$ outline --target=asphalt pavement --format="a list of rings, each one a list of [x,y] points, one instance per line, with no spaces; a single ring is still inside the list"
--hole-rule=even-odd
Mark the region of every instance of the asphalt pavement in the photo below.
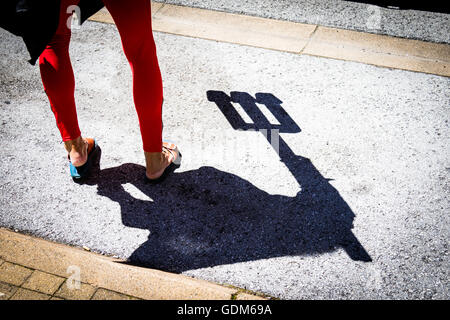
[[[287,53],[161,33],[155,35],[164,83],[164,137],[177,142],[183,155],[182,165],[163,184],[155,186],[143,183],[144,162],[138,125],[131,94],[131,72],[121,49],[119,36],[114,25],[87,22],[72,35],[71,54],[76,77],[76,98],[81,129],[85,136],[95,136],[101,148],[100,164],[84,184],[75,184],[69,176],[67,158],[40,80],[38,68],[28,65],[22,41],[1,29],[0,70],[0,143],[3,149],[0,164],[0,225],[51,240],[89,248],[93,251],[126,259],[140,265],[240,287],[284,299],[377,299],[448,298],[449,154],[450,78],[310,56]]]

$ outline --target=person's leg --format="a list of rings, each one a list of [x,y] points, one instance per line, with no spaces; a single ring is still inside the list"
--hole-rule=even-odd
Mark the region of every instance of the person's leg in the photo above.
[[[124,52],[131,66],[133,77],[133,95],[140,126],[144,152],[147,166],[147,176],[151,178],[158,177],[172,160],[172,155],[164,151],[162,147],[162,112],[163,90],[162,80],[156,53],[156,47],[153,37],[151,21],[151,6],[149,0],[136,0],[132,1],[114,0],[102,0],[112,16],[120,34]]]
[[[67,10],[70,5],[76,5],[79,0],[62,0],[61,4],[59,24],[55,34],[39,58],[39,65],[44,89],[49,99],[52,110],[55,116],[57,125],[66,148],[69,153],[72,163],[76,166],[82,165],[87,159],[87,144],[81,137],[81,133],[78,124],[74,95],[75,83],[72,66],[69,55],[69,47],[71,32],[66,23],[71,15]]]

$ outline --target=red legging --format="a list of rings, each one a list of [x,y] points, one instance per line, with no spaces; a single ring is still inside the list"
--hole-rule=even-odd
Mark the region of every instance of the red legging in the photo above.
[[[102,0],[112,16],[120,34],[124,53],[131,66],[133,78],[133,93],[134,101],[139,120],[144,152],[162,152],[162,107],[163,93],[162,80],[157,58],[151,23],[151,11],[150,0],[135,0],[131,1],[117,0]],[[57,31],[39,59],[42,81],[63,140],[66,141],[78,138],[81,134],[78,124],[74,95],[75,83],[69,53],[69,47],[71,32],[66,23],[72,14],[66,11],[73,12],[67,7],[78,4],[79,0],[61,0],[60,20]]]

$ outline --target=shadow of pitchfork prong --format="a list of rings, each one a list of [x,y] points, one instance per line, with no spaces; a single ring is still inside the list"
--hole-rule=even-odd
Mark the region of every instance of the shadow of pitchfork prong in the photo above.
[[[287,113],[281,105],[282,101],[270,93],[256,93],[254,99],[249,93],[245,92],[232,91],[229,95],[221,91],[215,91],[211,90],[207,92],[208,100],[216,103],[216,104],[230,124],[235,130],[255,130],[261,132],[280,157],[280,159],[286,166],[302,188],[301,194],[313,194],[318,190],[325,194],[324,198],[339,204],[335,207],[345,208],[339,212],[335,212],[337,216],[345,214],[352,217],[353,221],[354,214],[335,188],[329,184],[330,179],[325,179],[308,158],[296,155],[287,144],[279,135],[279,133],[298,133],[302,130]],[[340,230],[345,230],[342,236],[342,241],[341,245],[347,253],[352,259],[367,262],[373,261],[370,256],[350,229],[354,226],[351,224]],[[271,124],[257,104],[264,104],[280,124]],[[235,108],[232,103],[239,103],[243,109],[254,123],[246,123]]]

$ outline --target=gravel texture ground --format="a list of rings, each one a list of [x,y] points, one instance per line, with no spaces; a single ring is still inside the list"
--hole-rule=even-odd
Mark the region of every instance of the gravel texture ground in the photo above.
[[[39,70],[26,62],[26,52],[21,40],[0,29],[0,143],[2,150],[0,161],[0,225],[49,239],[78,246],[86,246],[97,252],[114,255],[146,266],[246,288],[284,299],[317,298],[350,299],[421,298],[448,299],[449,179],[449,130],[450,80],[444,77],[383,68],[356,63],[286,53],[159,33],[155,34],[165,90],[164,136],[178,143],[183,155],[182,165],[163,184],[155,186],[143,183],[144,162],[138,125],[131,94],[131,72],[122,52],[116,26],[89,22],[72,37],[71,54],[76,76],[76,94],[80,125],[85,136],[95,136],[101,148],[100,162],[84,185],[74,183],[69,176],[67,158],[40,80]]]

